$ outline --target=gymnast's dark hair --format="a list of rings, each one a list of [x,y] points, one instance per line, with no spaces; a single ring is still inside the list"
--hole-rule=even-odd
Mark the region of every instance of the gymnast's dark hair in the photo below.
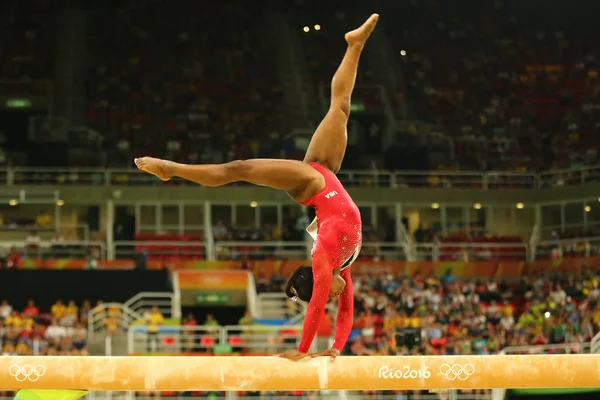
[[[285,292],[286,296],[295,300],[298,299],[307,302],[311,301],[314,281],[312,267],[306,266],[300,266],[291,276],[286,285]]]

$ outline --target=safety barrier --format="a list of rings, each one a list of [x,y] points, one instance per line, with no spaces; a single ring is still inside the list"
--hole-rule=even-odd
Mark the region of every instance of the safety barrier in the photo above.
[[[600,182],[600,165],[575,169],[553,170],[537,174],[529,173],[516,173],[501,171],[482,172],[470,171],[426,171],[422,172],[404,171],[393,172],[365,170],[344,170],[337,175],[347,187],[370,187],[451,188],[488,189],[503,189],[507,188],[532,189],[582,185],[587,183]],[[84,185],[145,186],[160,185],[160,181],[149,175],[136,169],[126,169],[74,168],[70,169],[15,167],[0,170],[0,183],[11,185],[38,185],[47,184],[63,186]],[[179,179],[173,179],[171,185],[194,185],[193,183]]]
[[[297,347],[302,327],[298,325],[253,325],[223,326],[157,326],[155,331],[149,330],[147,325],[132,325],[128,331],[128,354],[137,354],[149,352],[186,353],[203,353],[219,351],[219,347],[226,346],[235,351],[246,351],[256,353],[275,353],[292,349]]]

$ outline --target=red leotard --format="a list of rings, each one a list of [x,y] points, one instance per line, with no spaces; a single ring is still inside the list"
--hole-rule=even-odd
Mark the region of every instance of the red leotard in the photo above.
[[[316,220],[318,228],[316,235],[309,231],[315,240],[312,248],[314,285],[312,297],[307,310],[300,344],[298,350],[304,353],[308,352],[324,313],[330,290],[333,270],[341,266],[341,275],[347,283],[338,300],[339,305],[336,328],[334,347],[341,351],[344,347],[351,330],[353,321],[353,305],[354,299],[352,283],[349,267],[358,255],[362,242],[362,227],[360,211],[335,175],[317,163],[308,163],[324,177],[326,184],[321,191],[306,201],[302,202],[303,205],[314,207],[316,212]],[[318,254],[325,254],[329,257],[319,258],[317,263],[314,257]],[[323,260],[331,260],[331,265],[324,265]]]

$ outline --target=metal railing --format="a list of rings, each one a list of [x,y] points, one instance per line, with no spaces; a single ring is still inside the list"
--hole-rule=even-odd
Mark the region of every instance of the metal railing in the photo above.
[[[383,187],[440,188],[499,189],[509,188],[533,189],[568,186],[576,186],[600,181],[600,165],[576,169],[553,170],[537,174],[529,173],[517,173],[501,171],[480,172],[474,171],[427,171],[421,172],[403,171],[393,172],[367,170],[355,171],[349,170],[341,171],[338,175],[341,182],[348,187]],[[0,182],[10,185],[34,185],[47,184],[63,186],[81,185],[148,186],[163,184],[162,182],[150,175],[136,169],[121,169],[81,168],[75,169],[14,167],[0,170]],[[170,185],[194,185],[196,184],[180,179],[172,179]]]
[[[201,259],[207,258],[207,243],[198,241],[115,241],[113,244],[115,258],[134,258],[136,254],[142,253],[150,257],[156,256],[165,257],[185,257]]]
[[[590,343],[590,353],[595,354],[596,354],[600,353],[600,332],[598,332],[592,339]]]
[[[260,293],[257,297],[256,309],[257,313],[256,318],[265,319],[288,319],[297,317],[304,314],[306,307],[303,302],[296,302],[290,299],[283,293],[278,292],[276,293]]]
[[[364,242],[362,246],[361,257],[376,259],[383,261],[509,261],[533,261],[553,258],[594,256],[600,254],[600,237],[581,237],[583,238],[552,240],[526,243],[522,242],[505,243],[487,242],[453,242],[419,243],[412,244],[407,255],[405,245],[392,242]],[[160,260],[167,262],[178,260],[283,260],[307,260],[311,259],[308,242],[292,242],[270,241],[218,242],[214,247],[205,242],[185,241],[115,241],[110,249],[117,259],[134,259],[140,254],[150,257],[152,261]],[[3,241],[0,245],[5,251],[14,248],[23,256],[35,259],[52,259],[61,258],[84,259],[90,255],[90,251],[93,247],[98,250],[97,259],[110,259],[105,243],[98,241],[69,241],[59,242],[43,241],[37,246],[28,246],[25,240]],[[208,250],[209,246],[216,249],[216,254],[212,255]]]
[[[585,237],[581,238],[571,239],[549,240],[538,242],[536,249],[536,258],[540,259],[561,258],[569,256],[574,256],[587,257],[592,255],[596,255],[600,253],[600,237]]]
[[[242,350],[257,353],[274,353],[296,348],[301,336],[302,327],[298,325],[279,325],[275,326],[261,325],[233,326],[159,326],[156,331],[149,332],[147,325],[136,325],[130,327],[128,331],[128,354],[151,352],[185,353],[190,352],[211,352],[216,350],[221,346],[225,345],[236,351]]]
[[[181,311],[174,300],[176,296],[174,293],[166,292],[140,292],[123,304],[124,306],[141,315],[143,315],[154,307],[157,307],[160,312],[167,318],[172,318],[177,319],[181,318]]]
[[[506,259],[525,260],[527,254],[528,248],[527,244],[519,242],[511,243],[448,242],[441,242],[439,243],[419,243],[415,245],[416,259],[420,261],[432,261],[436,262],[442,260],[473,261],[491,261],[501,259]]]
[[[104,334],[109,332],[109,325],[115,325],[115,332],[127,332],[132,323],[139,321],[143,321],[144,318],[142,314],[137,313],[120,303],[104,303],[93,308],[88,315],[88,336],[90,339],[99,334]]]
[[[95,307],[89,312],[88,319],[88,334],[90,338],[97,334],[104,333],[109,331],[108,327],[111,325],[115,326],[115,332],[127,332],[132,324],[144,322],[147,314],[155,305],[164,317],[179,319],[181,318],[181,312],[180,303],[176,301],[177,295],[173,293],[153,292],[140,292],[124,303],[104,303]]]
[[[262,259],[275,258],[280,259],[303,260],[310,258],[310,253],[307,249],[306,242],[300,241],[216,241],[214,246],[217,259],[236,259],[243,256],[252,259]]]
[[[0,248],[8,249],[15,248],[23,257],[34,258],[86,258],[90,253],[90,248],[95,248],[99,250],[98,258],[106,258],[106,243],[99,241],[63,241],[57,242],[45,240],[40,241],[38,245],[28,245],[26,241],[22,240],[18,241],[3,241],[0,244]]]

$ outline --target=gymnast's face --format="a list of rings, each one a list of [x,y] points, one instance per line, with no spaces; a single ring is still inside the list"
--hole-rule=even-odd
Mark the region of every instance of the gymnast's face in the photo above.
[[[334,273],[330,290],[329,297],[331,299],[336,298],[341,294],[344,289],[346,285],[346,283],[344,279],[338,274]]]

